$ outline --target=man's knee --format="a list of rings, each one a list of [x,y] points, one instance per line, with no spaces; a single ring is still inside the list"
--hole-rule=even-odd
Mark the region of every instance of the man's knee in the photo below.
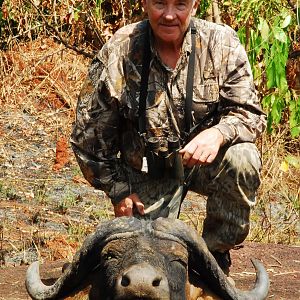
[[[255,145],[251,143],[242,143],[230,146],[230,147],[221,149],[218,155],[212,164],[198,167],[195,171],[190,184],[190,190],[207,196],[220,190],[225,194],[231,193],[240,193],[241,190],[247,194],[255,192],[260,184],[260,178],[261,160],[257,149]]]
[[[228,148],[224,156],[225,166],[228,176],[233,178],[240,186],[249,187],[255,190],[259,187],[260,183],[260,179],[261,161],[260,156],[257,149],[255,145],[251,143],[241,143],[232,146]]]
[[[255,168],[258,172],[261,168],[261,160],[256,146],[252,143],[241,143],[230,146],[227,150],[226,150],[224,158],[237,168],[241,166],[243,166],[247,169]]]

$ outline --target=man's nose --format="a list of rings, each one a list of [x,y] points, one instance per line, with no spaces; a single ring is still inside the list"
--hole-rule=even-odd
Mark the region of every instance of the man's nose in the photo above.
[[[164,16],[166,20],[172,20],[176,18],[176,9],[172,6],[168,5],[170,6],[166,6],[164,13]]]

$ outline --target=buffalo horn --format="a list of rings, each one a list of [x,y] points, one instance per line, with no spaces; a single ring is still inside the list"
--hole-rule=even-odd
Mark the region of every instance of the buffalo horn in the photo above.
[[[258,260],[252,259],[252,262],[257,272],[255,285],[253,289],[249,291],[243,291],[236,288],[231,284],[227,277],[219,266],[215,259],[208,249],[205,241],[201,238],[197,232],[184,223],[178,220],[173,220],[164,218],[160,218],[154,221],[153,226],[154,231],[159,232],[163,234],[167,233],[183,241],[187,246],[189,253],[189,266],[201,275],[201,279],[220,297],[225,300],[261,300],[266,299],[269,288],[269,277],[263,265]]]
[[[51,299],[60,299],[65,297],[75,291],[76,289],[99,264],[101,251],[108,239],[110,239],[119,234],[131,235],[137,233],[141,230],[141,221],[134,218],[123,217],[104,222],[98,226],[95,233],[88,236],[85,240],[80,250],[76,254],[73,259],[73,262],[66,268],[61,276],[53,285],[47,286],[41,281],[39,273],[39,262],[37,261],[32,263],[27,270],[25,284],[28,292],[32,299],[42,300]]]

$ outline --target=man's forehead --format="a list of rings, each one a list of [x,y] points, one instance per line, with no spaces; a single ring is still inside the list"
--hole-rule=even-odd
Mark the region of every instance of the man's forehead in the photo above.
[[[179,2],[188,3],[192,3],[196,1],[197,0],[144,0],[145,2],[149,1],[150,2],[158,2],[156,1],[163,2]]]
[[[166,4],[171,5],[185,4],[186,5],[189,7],[194,7],[194,6],[199,4],[200,1],[198,0],[141,0],[143,1],[143,5],[151,4],[154,5],[158,3]]]

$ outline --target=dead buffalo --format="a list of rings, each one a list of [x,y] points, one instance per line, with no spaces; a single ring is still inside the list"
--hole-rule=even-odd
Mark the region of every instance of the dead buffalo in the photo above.
[[[27,291],[33,299],[62,299],[82,288],[91,285],[89,299],[118,300],[145,299],[152,300],[156,299],[171,300],[185,300],[195,299],[190,292],[191,280],[196,287],[198,282],[202,281],[221,299],[261,300],[267,297],[269,286],[269,281],[267,273],[262,264],[256,260],[252,261],[257,273],[257,278],[254,288],[249,291],[243,291],[232,286],[209,251],[204,241],[198,233],[180,220],[161,218],[154,220],[140,220],[133,217],[124,217],[105,222],[98,226],[95,233],[87,237],[81,248],[76,254],[73,260],[63,272],[60,278],[52,286],[47,286],[40,281],[38,261],[29,266],[26,277],[26,283]]]

